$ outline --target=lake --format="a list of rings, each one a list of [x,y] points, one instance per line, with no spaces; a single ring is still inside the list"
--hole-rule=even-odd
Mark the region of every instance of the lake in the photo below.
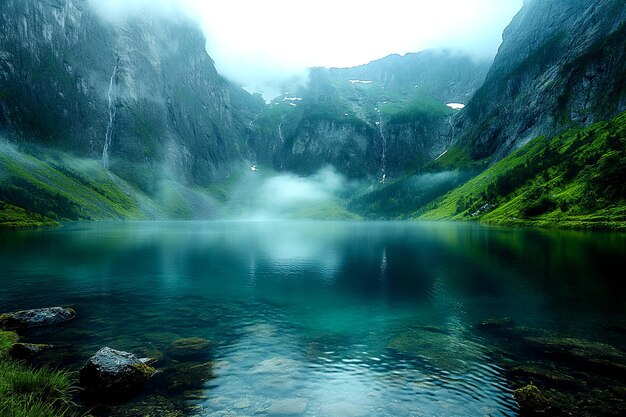
[[[58,229],[0,232],[0,312],[68,304],[77,310],[78,319],[60,327],[29,331],[24,340],[54,344],[55,348],[45,355],[53,364],[75,370],[104,345],[157,359],[158,373],[137,398],[123,404],[94,407],[95,415],[132,416],[140,409],[145,415],[242,416],[515,416],[520,413],[512,391],[531,381],[560,403],[582,410],[579,415],[618,415],[623,412],[626,368],[612,356],[626,348],[626,279],[626,235],[615,234],[495,228],[466,223],[361,222],[218,222],[151,222],[73,223]],[[190,355],[176,350],[176,339],[201,338],[211,341],[210,347]]]

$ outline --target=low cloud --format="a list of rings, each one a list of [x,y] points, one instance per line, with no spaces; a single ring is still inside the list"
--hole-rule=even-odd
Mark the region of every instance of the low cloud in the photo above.
[[[330,166],[309,177],[302,177],[291,174],[281,174],[269,177],[258,187],[253,206],[251,206],[249,212],[244,213],[243,217],[254,219],[272,220],[285,218],[289,218],[294,215],[319,209],[338,201],[341,195],[350,184]]]
[[[217,1],[195,0],[118,0],[97,1],[92,0],[92,4],[106,17],[114,19],[147,10],[165,14],[183,13],[196,19],[202,27],[207,38],[207,49],[222,74],[250,90],[267,91],[266,97],[280,90],[280,81],[286,78],[301,75],[305,68],[317,66],[338,67],[360,65],[393,53],[401,54],[439,47],[461,50],[480,58],[493,58],[501,41],[502,32],[522,5],[523,0],[418,0],[411,2],[400,0],[390,0],[381,6],[354,0],[341,1],[321,0],[308,2],[287,0],[268,0],[261,2],[242,0]]]

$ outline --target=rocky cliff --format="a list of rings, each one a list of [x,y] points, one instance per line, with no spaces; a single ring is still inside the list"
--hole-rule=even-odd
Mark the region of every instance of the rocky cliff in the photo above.
[[[430,50],[416,54],[394,55],[355,68],[316,68],[311,70],[308,85],[294,88],[290,94],[280,97],[271,104],[269,109],[255,121],[254,125],[262,134],[262,150],[257,153],[267,155],[277,169],[309,174],[329,164],[347,176],[354,178],[370,177],[381,180],[421,166],[435,158],[449,147],[453,139],[451,119],[455,112],[445,105],[452,102],[466,103],[480,85],[488,69],[489,62],[476,62],[468,56],[440,50]]]
[[[4,0],[0,6],[0,129],[15,140],[36,142],[84,156],[100,159],[111,171],[131,180],[147,191],[160,179],[171,178],[188,184],[205,184],[225,176],[231,161],[251,158],[247,144],[250,137],[249,122],[264,106],[263,102],[235,87],[219,75],[205,49],[205,40],[199,28],[181,15],[166,17],[149,13],[124,17],[114,21],[98,14],[87,0]]]
[[[474,160],[491,157],[500,159],[538,135],[551,136],[572,126],[586,126],[598,120],[604,120],[626,109],[626,3],[622,0],[527,0],[522,9],[504,32],[502,44],[484,83],[462,113],[457,126],[463,137],[460,144],[468,147]]]

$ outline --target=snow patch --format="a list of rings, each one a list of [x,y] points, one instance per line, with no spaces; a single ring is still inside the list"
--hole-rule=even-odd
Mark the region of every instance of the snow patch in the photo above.
[[[447,106],[455,110],[460,110],[464,108],[465,106],[465,104],[459,103],[448,103]]]
[[[374,81],[368,80],[360,80],[356,79],[352,80],[353,79],[349,80],[348,81],[352,84],[370,84]]]
[[[282,101],[289,101],[293,102],[296,101],[301,101],[304,99],[300,97],[284,97]]]

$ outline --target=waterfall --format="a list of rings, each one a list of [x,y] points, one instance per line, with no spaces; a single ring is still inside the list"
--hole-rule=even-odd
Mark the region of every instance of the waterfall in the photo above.
[[[115,78],[118,68],[117,64],[113,69],[113,73],[111,77],[108,92],[108,104],[109,120],[106,131],[102,157],[102,162],[103,166],[107,169],[109,168],[109,150],[111,143],[113,131],[113,126],[115,118],[116,112],[116,107],[112,96]]]
[[[285,142],[283,134],[282,129],[283,122],[281,122],[278,127],[278,132],[280,141],[283,143]]]
[[[386,179],[386,150],[387,140],[383,130],[383,125],[379,107],[376,109],[378,116],[378,121],[377,126],[378,124],[380,134],[382,147],[381,160],[381,178],[380,183],[384,183]]]

